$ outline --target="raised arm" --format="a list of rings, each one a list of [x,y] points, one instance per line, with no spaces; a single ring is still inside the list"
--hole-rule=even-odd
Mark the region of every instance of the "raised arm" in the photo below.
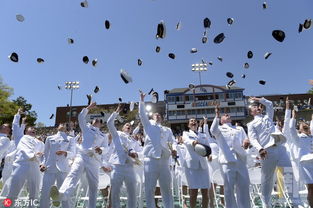
[[[107,125],[110,133],[112,136],[112,142],[113,142],[115,147],[118,153],[119,152],[125,152],[125,150],[122,145],[120,141],[119,135],[115,126],[114,125],[114,121],[117,116],[121,112],[122,108],[121,104],[119,104],[118,107],[115,112],[113,112],[107,121]]]
[[[294,109],[292,112],[292,117],[289,124],[290,132],[290,134],[293,142],[294,141],[297,145],[298,143],[298,136],[296,128],[296,112]]]
[[[219,123],[220,111],[219,105],[216,105],[215,110],[215,114],[216,114],[212,124],[210,130],[213,136],[217,137],[216,138],[220,136],[221,134],[221,132],[218,127],[219,127]]]
[[[288,97],[286,99],[286,107],[284,119],[284,125],[283,127],[282,132],[286,137],[287,135],[287,140],[289,136],[290,138],[290,129],[289,127],[291,116],[290,103]]]
[[[145,129],[149,127],[150,126],[151,126],[150,122],[147,115],[146,114],[145,106],[144,101],[145,94],[141,92],[140,95],[141,99],[139,103],[139,114],[141,121],[142,124]]]
[[[272,101],[270,101],[266,99],[264,97],[262,98],[258,101],[266,107],[266,113],[271,120],[273,120],[274,114],[273,104]]]
[[[17,145],[19,141],[20,138],[24,135],[25,125],[25,119],[26,117],[23,118],[23,122],[21,126],[20,123],[21,114],[23,114],[23,112],[21,108],[20,108],[17,113],[14,117],[12,124],[12,131],[13,139],[15,140],[15,144]]]
[[[81,131],[85,131],[87,128],[87,124],[86,117],[90,109],[94,108],[96,105],[95,101],[94,103],[93,101],[87,108],[83,108],[81,112],[80,112],[78,116],[79,126],[81,129]]]

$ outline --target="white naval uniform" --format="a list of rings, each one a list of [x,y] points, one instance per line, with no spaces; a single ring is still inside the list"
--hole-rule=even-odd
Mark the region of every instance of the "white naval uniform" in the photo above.
[[[20,125],[20,114],[16,114],[14,117],[12,124],[12,132],[13,140],[10,141],[10,145],[8,149],[7,153],[5,157],[5,161],[4,166],[2,172],[2,179],[3,187],[1,192],[1,196],[7,196],[11,181],[11,177],[13,169],[13,162],[15,157],[16,149],[17,146],[20,140],[24,134],[25,127],[25,123]]]
[[[13,165],[13,171],[11,180],[11,184],[7,198],[11,198],[13,202],[17,197],[24,184],[26,180],[29,194],[29,199],[33,200],[38,198],[40,182],[40,173],[39,169],[40,159],[37,155],[38,152],[43,152],[41,145],[36,138],[29,135],[24,135],[17,146],[15,159]]]
[[[136,187],[137,183],[134,168],[134,163],[128,154],[131,153],[137,153],[137,151],[140,151],[139,143],[130,137],[130,135],[123,132],[117,130],[114,125],[114,121],[118,114],[114,111],[107,121],[107,125],[110,132],[112,136],[112,141],[114,145],[114,150],[111,156],[109,161],[113,166],[113,170],[111,176],[111,197],[112,207],[116,208],[120,208],[120,190],[124,182],[127,190],[127,208],[136,208],[137,204],[136,195]]]
[[[87,177],[89,188],[89,194],[88,208],[96,208],[96,202],[97,194],[99,179],[99,169],[102,162],[102,156],[95,152],[95,147],[100,147],[103,155],[107,151],[108,141],[106,135],[97,128],[91,125],[86,123],[86,117],[88,112],[88,108],[84,108],[80,113],[78,117],[79,125],[82,133],[83,140],[81,145],[77,146],[75,158],[70,171],[64,181],[59,190],[60,196],[60,201],[68,200],[72,195],[77,185],[79,180],[85,171]]]
[[[183,133],[183,138],[185,147],[187,151],[183,165],[185,169],[186,179],[187,179],[188,187],[191,189],[209,189],[210,187],[210,182],[208,166],[207,157],[203,157],[196,153],[194,149],[193,143],[194,141],[198,141],[198,143],[203,144],[209,146],[209,143],[206,134],[195,132],[191,130],[187,131],[189,132],[185,131]]]
[[[211,129],[212,134],[215,136],[219,147],[219,161],[221,165],[221,170],[224,182],[224,192],[226,205],[225,208],[245,208],[250,207],[250,203],[249,186],[250,183],[248,171],[246,164],[247,159],[247,155],[245,151],[242,146],[244,139],[247,139],[247,136],[243,128],[239,126],[233,126],[229,123],[219,126],[219,118],[215,117],[212,124]]]
[[[57,187],[60,188],[65,178],[70,170],[70,166],[68,160],[74,157],[76,144],[75,138],[69,136],[64,132],[59,132],[52,136],[46,138],[45,144],[44,157],[43,165],[46,167],[43,178],[43,183],[41,192],[40,205],[41,208],[50,208],[50,197],[49,195],[51,187],[57,182]],[[66,208],[70,206],[67,200],[62,202],[62,207]],[[67,156],[61,155],[56,154],[57,151],[63,151],[67,152]]]
[[[146,114],[144,102],[139,102],[139,113],[140,117],[145,133],[145,142],[143,150],[144,158],[144,166],[145,188],[145,192],[147,207],[151,208],[155,208],[155,201],[154,199],[156,183],[159,181],[161,191],[163,206],[165,208],[173,208],[173,198],[171,190],[171,174],[169,166],[169,160],[171,153],[168,146],[168,142],[174,144],[174,140],[172,130],[159,124],[152,120],[150,122]]]
[[[274,113],[273,106],[272,102],[263,98],[259,100],[261,104],[265,105],[266,109],[266,115],[258,115],[254,116],[254,120],[248,123],[248,134],[251,144],[259,151],[264,148],[267,152],[267,155],[265,159],[261,161],[262,165],[261,172],[261,199],[264,207],[270,207],[271,205],[270,201],[271,197],[271,193],[273,188],[274,182],[274,176],[275,170],[277,166],[282,167],[291,167],[290,159],[287,154],[285,146],[281,144],[274,144],[274,139],[270,134],[275,132],[275,126],[273,122],[273,117]]]
[[[8,138],[6,134],[0,133],[0,161],[2,161],[2,160],[6,155],[10,146],[10,142],[11,143],[9,138]]]
[[[295,125],[296,125],[296,120],[292,118],[290,121],[290,130],[291,136],[295,145],[299,148],[299,162],[300,176],[306,185],[307,184],[313,184],[313,136],[302,133],[300,134],[297,133]],[[313,121],[311,121],[311,128],[313,125]]]

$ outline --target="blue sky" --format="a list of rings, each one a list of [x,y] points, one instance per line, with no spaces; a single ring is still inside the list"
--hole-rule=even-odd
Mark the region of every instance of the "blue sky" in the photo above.
[[[224,85],[230,80],[224,74],[229,71],[234,73],[237,86],[245,88],[245,95],[304,93],[309,89],[308,80],[313,78],[313,43],[313,28],[298,34],[298,24],[309,18],[313,18],[313,0],[282,0],[268,1],[268,9],[262,10],[262,0],[147,0],[89,0],[89,8],[81,8],[79,0],[31,0],[27,1],[13,0],[2,0],[0,8],[0,74],[6,83],[15,89],[12,98],[23,96],[32,104],[39,117],[38,121],[43,122],[47,125],[53,125],[55,120],[49,120],[50,115],[55,112],[56,106],[65,106],[69,103],[70,92],[63,89],[59,91],[56,85],[64,85],[64,81],[80,81],[80,89],[74,92],[73,105],[83,105],[87,103],[86,94],[91,93],[97,84],[101,91],[93,97],[100,104],[118,102],[118,97],[123,97],[123,101],[138,101],[138,88],[148,92],[152,87],[162,95],[163,90],[188,86],[189,83],[199,83],[198,74],[191,71],[191,64],[199,62],[203,58],[214,63],[207,72],[202,73],[202,83],[217,85]],[[155,40],[156,26],[162,20],[166,23],[167,35],[165,39]],[[203,20],[206,16],[213,22],[208,32],[208,43],[202,44],[201,39],[204,31]],[[274,40],[271,34],[273,29],[283,29],[286,34],[285,41],[281,43]],[[125,85],[118,74],[121,68],[126,70],[133,78],[133,83]],[[96,68],[81,61],[86,54],[91,59],[97,58],[99,62]],[[222,31],[227,38],[220,44],[213,44],[214,37]],[[13,52],[19,53],[20,63],[13,63],[6,57]],[[15,17],[18,13],[25,17],[25,22],[18,22]],[[107,31],[104,26],[105,19],[111,21],[111,28]],[[274,53],[266,61],[262,56],[268,51]],[[169,59],[167,55],[172,52],[176,54],[176,60]],[[234,24],[229,26],[226,21],[230,17],[234,18]],[[249,60],[246,55],[250,49],[255,55]],[[71,46],[66,42],[69,37],[74,39],[75,43]],[[182,27],[178,32],[175,28],[178,21],[181,21]],[[39,57],[45,59],[45,63],[39,64],[35,61]],[[257,84],[261,78],[267,81],[265,86]],[[137,66],[137,58],[143,59],[143,66]],[[161,48],[161,53],[155,53],[155,48],[158,44]],[[191,54],[190,48],[197,48],[199,53]],[[242,68],[245,61],[251,65],[249,69]],[[217,60],[218,55],[223,57],[223,63]],[[247,75],[246,80],[240,77],[243,72]]]

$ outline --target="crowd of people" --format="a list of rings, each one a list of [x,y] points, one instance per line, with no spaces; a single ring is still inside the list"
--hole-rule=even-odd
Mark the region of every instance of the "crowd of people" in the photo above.
[[[248,168],[258,166],[261,170],[261,183],[260,198],[264,208],[272,207],[271,202],[275,171],[277,167],[292,167],[294,180],[299,188],[302,183],[306,184],[307,194],[307,200],[296,204],[291,197],[291,202],[295,206],[306,204],[313,208],[313,116],[310,124],[299,120],[297,131],[296,111],[292,109],[290,102],[286,100],[285,118],[283,122],[275,124],[273,120],[274,111],[272,102],[262,98],[250,98],[249,112],[254,118],[247,126],[247,132],[239,125],[232,125],[232,117],[228,114],[221,114],[218,103],[215,109],[215,117],[210,128],[205,117],[201,124],[194,118],[190,118],[188,122],[189,131],[184,131],[182,135],[175,138],[170,128],[162,125],[162,116],[157,112],[153,114],[150,121],[145,108],[145,94],[140,92],[139,115],[141,124],[134,129],[130,123],[126,123],[118,130],[115,124],[115,120],[124,107],[120,104],[107,121],[108,133],[100,131],[104,124],[96,118],[89,124],[86,119],[87,115],[90,110],[96,107],[96,102],[92,103],[81,111],[78,117],[80,132],[76,133],[71,127],[65,124],[60,124],[57,128],[56,133],[44,139],[38,135],[34,127],[26,126],[22,109],[18,109],[11,126],[3,123],[0,127],[0,157],[5,160],[2,175],[3,187],[1,193],[2,197],[16,201],[25,184],[29,199],[39,201],[38,207],[47,208],[52,205],[56,207],[76,207],[71,199],[75,196],[77,186],[87,186],[88,208],[96,208],[99,186],[102,182],[104,174],[110,177],[109,184],[102,188],[101,193],[108,198],[107,207],[120,208],[120,198],[122,186],[126,186],[128,208],[138,207],[138,181],[142,182],[144,195],[145,207],[154,208],[159,206],[155,196],[157,192],[161,192],[163,208],[174,208],[173,185],[177,184],[184,194],[189,196],[189,204],[183,200],[184,207],[197,207],[199,189],[202,195],[201,202],[201,208],[217,207],[214,195],[213,173],[220,170],[223,180],[224,200],[220,202],[227,208],[246,208],[253,207]],[[176,175],[180,176],[182,183],[171,183]]]

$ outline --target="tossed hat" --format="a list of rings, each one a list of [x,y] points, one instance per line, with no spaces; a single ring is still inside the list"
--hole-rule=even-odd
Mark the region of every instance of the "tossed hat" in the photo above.
[[[280,42],[283,42],[286,36],[284,31],[280,30],[273,30],[272,33],[272,37],[273,35],[274,39]]]
[[[74,43],[74,39],[70,38],[67,39],[68,43],[69,44],[73,44]]]
[[[215,37],[213,41],[214,41],[214,43],[218,44],[222,42],[225,38],[225,37],[224,33],[221,33]]]
[[[120,75],[122,79],[126,84],[130,82],[132,82],[132,78],[131,77],[125,70],[121,69],[120,71]]]
[[[252,51],[248,51],[247,56],[250,60],[253,56],[253,52]]]
[[[100,89],[97,85],[94,90],[94,93],[98,93]]]
[[[176,58],[174,57],[176,57],[174,53],[170,53],[168,54],[169,58],[174,59]]]
[[[25,19],[23,15],[19,14],[18,15],[17,13],[16,18],[19,22],[23,22]]]
[[[14,62],[18,62],[19,60],[18,54],[14,52],[8,56],[9,59]]]
[[[89,60],[88,56],[84,56],[82,59],[82,61],[86,64],[88,64]]]
[[[105,20],[105,28],[108,29],[109,29],[111,24],[110,24],[109,20]]]
[[[158,54],[160,52],[161,48],[158,46],[156,46],[155,50]]]
[[[244,63],[244,68],[247,69],[249,68],[249,63],[245,62],[247,63]]]
[[[236,81],[234,80],[232,80],[228,82],[226,86],[227,89],[230,89],[234,84],[235,86]]]
[[[227,18],[227,23],[230,25],[232,25],[234,21],[234,18]]]
[[[92,60],[92,66],[96,67],[96,66],[98,62],[98,61],[99,60],[96,59]]]
[[[227,72],[226,75],[227,77],[232,78],[234,77],[233,73],[229,72]]]
[[[141,59],[137,59],[137,63],[139,67],[140,66],[142,65],[142,60]]]
[[[306,19],[303,25],[303,26],[305,29],[309,29],[310,28],[312,24],[312,20],[310,19]]]
[[[156,37],[157,39],[160,38],[162,39],[165,38],[166,34],[166,27],[164,21],[162,20],[157,26],[157,32]]]
[[[44,61],[45,60],[41,58],[37,58],[37,62],[39,63],[43,63]]]
[[[88,7],[88,3],[87,0],[84,1],[80,3],[81,7],[86,8]]]
[[[211,23],[210,19],[206,17],[203,21],[204,28],[210,28],[211,24]]]
[[[264,54],[264,58],[267,59],[269,58],[269,55],[270,57],[272,53],[271,52],[267,52]]]
[[[197,49],[196,48],[192,48],[190,51],[190,53],[196,53],[197,51]]]

